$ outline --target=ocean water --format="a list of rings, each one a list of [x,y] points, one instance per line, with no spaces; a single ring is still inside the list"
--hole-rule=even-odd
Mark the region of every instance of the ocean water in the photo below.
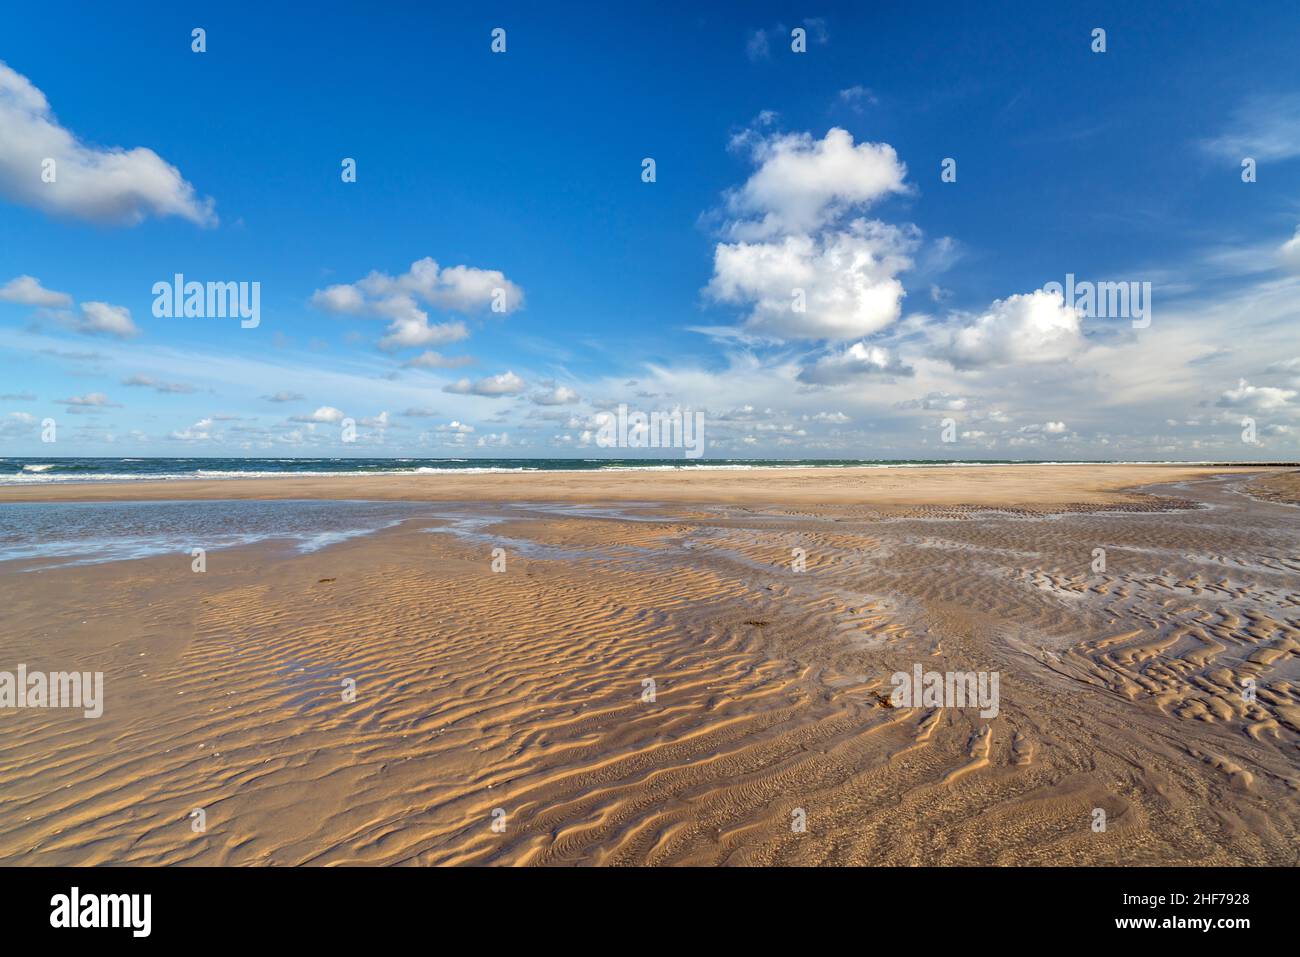
[[[86,503],[0,503],[0,563],[17,562],[22,570],[90,564],[173,553],[187,558],[194,547],[207,551],[274,540],[302,554],[395,525],[406,519],[431,516],[433,508],[421,503],[345,501],[269,501],[223,500]]]
[[[943,459],[756,459],[568,458],[109,458],[80,457],[16,458],[0,458],[0,485],[145,480],[223,479],[286,476],[373,475],[556,471],[785,468],[794,467],[825,468],[904,466],[1028,464],[1028,460],[992,459],[979,460]],[[1071,464],[1075,463],[1039,462],[1035,464]]]

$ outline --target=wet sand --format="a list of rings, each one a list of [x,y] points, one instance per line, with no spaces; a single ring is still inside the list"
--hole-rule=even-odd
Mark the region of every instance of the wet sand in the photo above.
[[[1254,472],[1165,468],[1149,473],[1075,466],[998,476],[990,469],[843,470],[871,475],[782,474],[765,487],[748,473],[714,473],[689,485],[683,475],[474,477],[475,501],[456,501],[446,482],[413,496],[413,480],[364,480],[367,495],[319,480],[0,490],[0,498],[197,495],[210,484],[224,497],[418,497],[437,500],[426,517],[302,556],[271,543],[211,552],[201,575],[186,554],[31,572],[0,564],[0,668],[103,670],[108,702],[99,720],[64,711],[0,711],[0,864],[1297,864],[1300,851],[1300,511],[1245,492]],[[985,719],[973,708],[889,706],[891,673],[923,669],[998,671],[999,715]],[[1288,482],[1279,473],[1261,480],[1270,497]]]

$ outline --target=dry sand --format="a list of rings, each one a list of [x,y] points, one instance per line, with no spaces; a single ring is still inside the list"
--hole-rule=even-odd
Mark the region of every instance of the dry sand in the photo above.
[[[207,573],[193,574],[187,555],[25,573],[0,565],[0,666],[105,671],[107,710],[97,721],[66,711],[0,711],[0,863],[404,864],[1297,864],[1300,854],[1300,516],[1295,507],[1242,494],[1250,474],[1185,468],[1025,467],[750,473],[499,476],[165,484],[0,490],[0,498],[407,497],[440,501],[425,518],[304,556],[266,545],[210,553]],[[1001,713],[986,721],[974,709],[889,707],[889,675],[919,663],[927,670],[998,671]],[[492,547],[504,548],[506,571],[492,572]],[[1120,491],[1143,482],[1173,482],[1142,492]],[[344,701],[343,680],[355,680],[356,700]]]
[[[1260,468],[1163,465],[1025,465],[1013,466],[877,468],[802,468],[739,470],[587,471],[471,474],[458,473],[205,480],[0,486],[0,502],[225,499],[344,499],[501,502],[512,501],[727,503],[794,505],[803,504],[948,505],[1039,507],[1150,501],[1144,495],[1127,491],[1136,486],[1234,472],[1257,474]]]

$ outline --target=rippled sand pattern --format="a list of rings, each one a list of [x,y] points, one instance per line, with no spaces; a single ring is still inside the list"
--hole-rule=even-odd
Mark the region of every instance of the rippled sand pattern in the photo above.
[[[960,508],[766,507],[439,507],[441,516],[300,557],[258,548],[211,554],[206,575],[191,574],[187,556],[0,577],[0,601],[13,612],[0,641],[0,666],[103,669],[109,705],[99,721],[68,712],[0,712],[0,863],[408,864],[1297,864],[1300,830],[1300,511],[1244,495],[1240,476],[1157,490],[1185,507],[1038,514]],[[927,670],[999,671],[1000,714],[984,720],[975,709],[891,708],[889,676],[919,663]],[[493,541],[507,550],[506,572],[491,572]],[[194,831],[191,811],[202,809],[207,829]]]

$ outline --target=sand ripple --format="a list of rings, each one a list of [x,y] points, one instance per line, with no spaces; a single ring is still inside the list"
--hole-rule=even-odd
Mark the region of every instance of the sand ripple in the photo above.
[[[402,864],[837,864],[1296,863],[1300,837],[1300,527],[1289,507],[1240,495],[1238,478],[1169,488],[1125,510],[1069,510],[1055,515],[933,506],[921,508],[675,506],[632,511],[460,506],[475,533],[457,534],[442,521],[415,523],[309,555],[287,557],[262,547],[212,553],[206,575],[191,574],[187,558],[161,558],[0,578],[0,598],[10,610],[0,661],[54,668],[73,662],[105,671],[109,707],[97,722],[66,712],[0,712],[0,863]],[[891,707],[889,675],[919,663],[933,670],[997,670],[1002,676],[1000,714],[987,720],[972,709]],[[490,541],[507,543],[508,571],[491,572]],[[1105,549],[1105,571],[1093,571],[1094,548]],[[191,812],[202,809],[207,829],[193,830]]]

